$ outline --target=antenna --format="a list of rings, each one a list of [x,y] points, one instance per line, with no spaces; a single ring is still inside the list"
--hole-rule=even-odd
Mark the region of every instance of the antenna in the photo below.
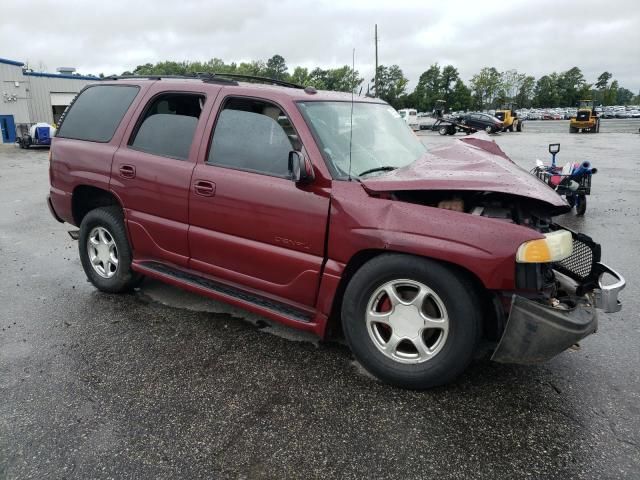
[[[353,180],[352,179],[351,175],[352,155],[352,148],[353,126],[353,118],[354,100],[355,78],[355,48],[353,48],[352,53],[352,68],[351,101],[350,124],[349,149],[349,167],[348,171],[349,181]]]

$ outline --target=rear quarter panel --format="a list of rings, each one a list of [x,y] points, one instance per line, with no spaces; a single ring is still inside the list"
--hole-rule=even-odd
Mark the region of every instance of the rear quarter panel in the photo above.
[[[51,201],[56,212],[64,221],[75,225],[72,209],[72,197],[74,189],[81,185],[93,186],[109,191],[112,161],[127,126],[133,117],[133,113],[151,84],[147,82],[142,84],[134,83],[140,87],[137,95],[122,119],[110,141],[103,143],[57,137],[52,138],[49,175],[50,179],[50,191]]]

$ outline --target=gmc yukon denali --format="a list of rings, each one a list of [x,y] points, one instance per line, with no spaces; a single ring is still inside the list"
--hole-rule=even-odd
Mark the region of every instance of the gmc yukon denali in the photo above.
[[[378,379],[404,388],[423,389],[451,381],[469,365],[481,338],[493,345],[492,359],[499,362],[532,363],[548,360],[597,330],[597,309],[616,313],[621,307],[617,294],[626,285],[622,276],[600,262],[600,246],[587,236],[562,227],[552,219],[570,209],[564,200],[547,186],[515,165],[483,131],[428,153],[395,110],[381,100],[250,78],[243,82],[229,76],[211,75],[188,79],[164,78],[118,78],[93,84],[82,90],[64,115],[51,147],[49,208],[56,220],[76,226],[80,259],[87,277],[100,291],[118,293],[133,289],[145,276],[245,308],[272,320],[322,336],[343,335],[358,361]]]

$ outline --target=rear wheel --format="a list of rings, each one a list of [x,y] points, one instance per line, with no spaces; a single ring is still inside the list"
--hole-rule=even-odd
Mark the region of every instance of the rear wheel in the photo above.
[[[478,340],[481,318],[473,289],[466,280],[442,264],[429,260],[401,254],[386,254],[375,258],[363,266],[352,278],[345,292],[342,310],[342,323],[347,341],[358,361],[371,373],[385,382],[405,388],[424,389],[449,382],[462,372],[471,360]]]
[[[489,134],[493,133],[494,129],[494,127],[490,125],[487,125],[485,128],[485,132]]]
[[[118,293],[130,290],[139,282],[141,276],[131,270],[132,252],[125,229],[123,216],[120,208],[115,206],[98,208],[87,213],[81,223],[78,241],[80,259],[87,277],[95,287],[102,291],[113,293]]]
[[[522,132],[523,130],[523,126],[522,122],[519,121],[516,128],[517,132]]]

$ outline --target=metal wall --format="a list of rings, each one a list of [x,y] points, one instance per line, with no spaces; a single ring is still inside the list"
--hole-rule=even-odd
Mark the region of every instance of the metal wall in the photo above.
[[[25,75],[24,77],[28,83],[30,92],[29,113],[32,123],[43,122],[54,124],[51,100],[51,93],[69,93],[76,94],[86,85],[94,82],[82,79],[57,78],[33,76]]]
[[[51,93],[59,93],[76,94],[86,85],[95,81],[86,77],[76,78],[61,75],[23,72],[23,67],[19,62],[7,61],[0,58],[0,115],[13,115],[15,124],[32,124],[40,122],[54,123],[51,99]],[[3,140],[0,136],[0,144]]]
[[[27,79],[23,74],[21,66],[13,65],[0,62],[0,115],[13,115],[15,123],[29,123],[29,118],[28,84]],[[2,139],[0,136],[0,143]]]

